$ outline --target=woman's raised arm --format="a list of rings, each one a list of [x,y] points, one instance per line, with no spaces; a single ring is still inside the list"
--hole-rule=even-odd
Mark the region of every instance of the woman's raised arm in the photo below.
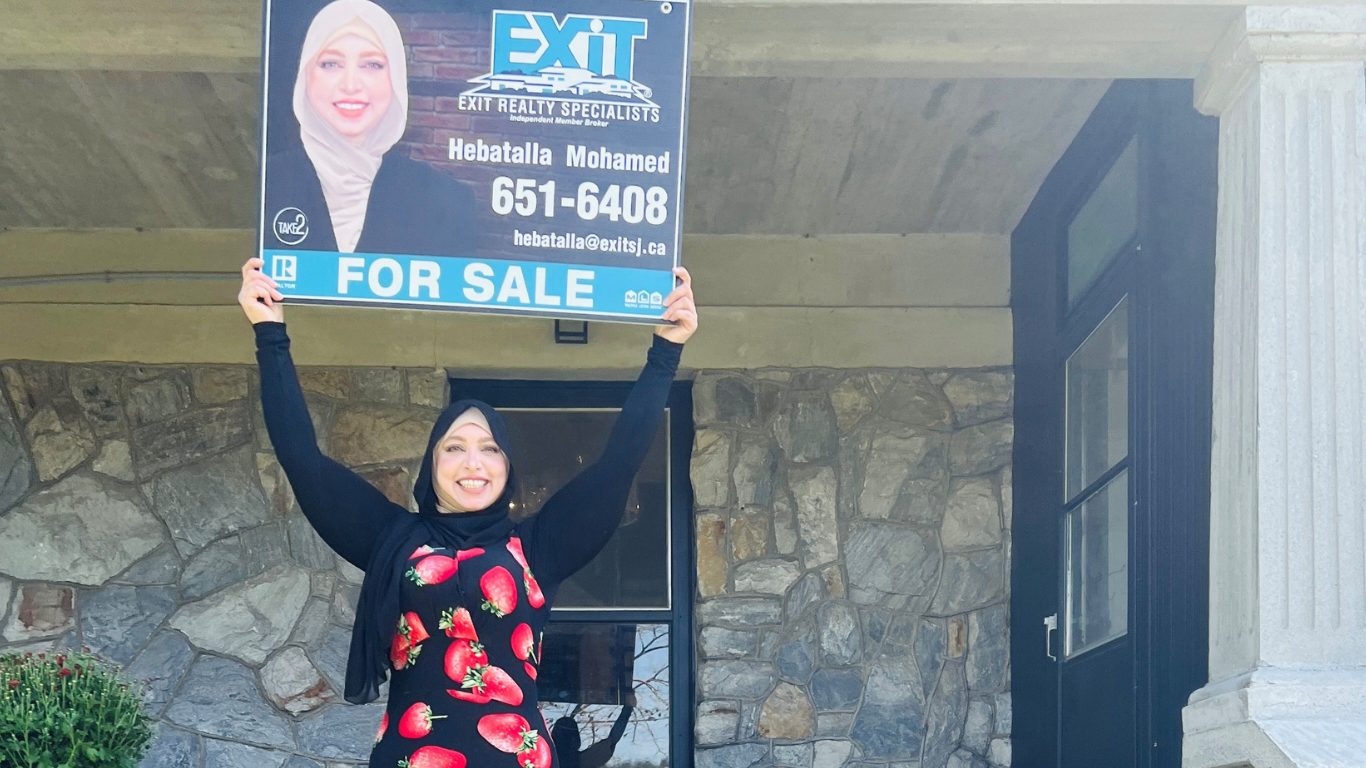
[[[589,563],[611,538],[621,520],[634,477],[644,460],[663,420],[664,409],[683,346],[657,336],[648,354],[647,362],[617,417],[602,455],[550,498],[536,515],[523,525],[531,528],[528,560],[543,587],[557,584]]]
[[[251,259],[244,268],[244,284],[239,299],[255,331],[260,380],[260,393],[267,430],[278,459],[307,518],[324,541],[348,562],[362,569],[366,568],[371,548],[385,525],[397,514],[406,514],[406,510],[390,501],[367,481],[325,455],[317,448],[316,437],[290,353],[290,341],[285,330],[279,296],[269,278],[259,272],[260,259]]]
[[[657,330],[644,367],[622,407],[601,456],[547,501],[536,516],[524,524],[530,535],[529,563],[544,587],[559,583],[591,561],[610,539],[619,524],[634,479],[663,420],[664,410],[685,342],[698,327],[689,274],[680,267],[675,271],[683,281],[666,300],[667,309],[663,317],[677,323]]]

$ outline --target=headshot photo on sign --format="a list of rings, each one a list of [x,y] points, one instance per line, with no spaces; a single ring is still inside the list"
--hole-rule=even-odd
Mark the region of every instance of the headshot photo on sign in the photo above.
[[[264,227],[279,244],[315,251],[448,255],[469,249],[475,195],[458,180],[408,156],[398,145],[408,127],[409,92],[406,53],[399,26],[387,11],[369,0],[334,0],[312,17],[297,54],[297,73],[292,84],[292,116],[297,126],[297,143],[286,129],[270,137],[268,170],[264,180]],[[272,81],[272,102],[286,96],[289,83]]]

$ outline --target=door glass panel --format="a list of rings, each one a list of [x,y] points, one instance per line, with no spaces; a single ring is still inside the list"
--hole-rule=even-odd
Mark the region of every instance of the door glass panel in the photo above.
[[[1065,521],[1066,583],[1067,594],[1066,651],[1068,658],[1125,634],[1127,627],[1128,570],[1128,501],[1127,470],[1123,470],[1083,503],[1069,512]]]
[[[1067,227],[1067,276],[1069,305],[1073,304],[1138,231],[1138,150],[1136,136],[1126,147]]]
[[[668,461],[668,413],[635,479],[622,521],[608,544],[592,561],[562,584],[554,606],[559,609],[624,608],[669,608],[670,584]],[[526,517],[537,513],[547,500],[600,455],[620,409],[507,409],[502,409],[529,473],[519,475],[522,496],[518,504]]]
[[[669,628],[667,624],[603,623],[550,623],[544,632],[543,663],[538,681],[543,714],[550,725],[562,768],[659,767],[670,765],[669,656]]]
[[[1066,369],[1066,500],[1070,501],[1127,456],[1128,440],[1128,370],[1129,302],[1127,297],[1121,301],[1068,359]]]

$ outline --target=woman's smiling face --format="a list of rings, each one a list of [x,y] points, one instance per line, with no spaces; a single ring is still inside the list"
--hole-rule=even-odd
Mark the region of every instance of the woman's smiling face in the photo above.
[[[309,68],[306,83],[307,97],[314,111],[340,134],[359,143],[387,112],[394,95],[388,58],[380,46],[363,36],[351,32],[333,40],[320,51]]]
[[[471,512],[486,509],[502,495],[508,479],[508,462],[506,456],[487,429],[474,422],[461,423],[457,421],[438,444],[434,460],[434,478],[441,505],[455,512]]]

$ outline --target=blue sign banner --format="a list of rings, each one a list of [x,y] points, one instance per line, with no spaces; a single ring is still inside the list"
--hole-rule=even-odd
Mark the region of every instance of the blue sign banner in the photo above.
[[[281,291],[298,303],[332,303],[420,308],[441,308],[558,317],[611,316],[615,318],[657,319],[674,281],[671,274],[656,270],[505,260],[304,251],[266,250],[266,272],[279,283]]]
[[[686,0],[330,0],[266,0],[262,172],[258,251],[289,302],[402,307],[653,323],[660,318],[680,257],[691,4]]]

